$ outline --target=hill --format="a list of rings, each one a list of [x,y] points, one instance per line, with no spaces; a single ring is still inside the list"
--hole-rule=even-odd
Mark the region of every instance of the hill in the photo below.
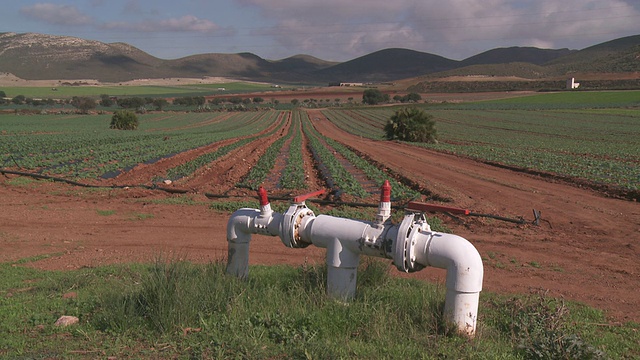
[[[13,74],[20,78],[30,80],[61,80],[94,79],[104,82],[121,82],[136,79],[143,79],[220,77],[254,81],[294,83],[363,82],[386,82],[415,77],[413,84],[451,76],[496,77],[509,77],[529,80],[544,79],[560,80],[567,76],[598,73],[632,73],[640,71],[640,35],[622,38],[589,47],[580,51],[565,49],[541,49],[529,47],[513,47],[493,49],[460,61],[453,60],[437,55],[406,49],[395,48],[382,50],[342,63],[330,62],[306,55],[298,55],[279,60],[268,60],[251,53],[225,54],[199,54],[172,60],[159,59],[139,49],[124,43],[105,43],[71,37],[29,33],[0,33],[0,71]]]
[[[315,80],[308,74],[336,64],[304,55],[300,55],[276,61],[269,61],[250,53],[228,54],[200,54],[173,60],[165,60],[154,57],[141,50],[127,44],[119,43],[106,44],[101,42],[70,37],[28,33],[24,34],[8,33],[0,33],[0,71],[11,73],[20,78],[30,80],[54,80],[94,79],[104,82],[118,82],[142,78],[197,77],[223,77],[270,82],[281,80],[293,82]]]
[[[447,70],[454,68],[458,66],[458,62],[436,55],[405,49],[385,49],[318,71],[316,74],[329,81],[356,82],[365,82],[388,81],[415,76],[417,74],[423,74]]]

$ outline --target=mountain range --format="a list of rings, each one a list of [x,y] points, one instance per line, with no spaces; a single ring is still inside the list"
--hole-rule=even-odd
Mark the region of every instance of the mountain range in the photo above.
[[[514,47],[493,49],[459,61],[432,54],[406,49],[385,49],[345,62],[330,62],[307,55],[298,55],[279,60],[268,60],[251,53],[223,54],[214,53],[194,55],[172,60],[160,59],[126,43],[106,43],[72,37],[30,33],[9,33],[0,33],[0,72],[10,73],[25,80],[55,80],[94,79],[104,82],[120,82],[134,79],[187,77],[191,78],[212,77],[222,77],[246,80],[289,83],[386,82],[415,77],[470,76],[511,76],[529,79],[548,79],[583,73],[636,73],[640,72],[640,35],[616,39],[580,50],[558,49],[542,49],[531,47]]]

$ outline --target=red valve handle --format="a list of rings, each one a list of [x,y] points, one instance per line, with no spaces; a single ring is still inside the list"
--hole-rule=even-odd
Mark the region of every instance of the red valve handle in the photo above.
[[[299,203],[303,202],[309,198],[317,196],[325,193],[325,189],[322,189],[317,191],[302,195],[301,195],[294,197],[293,202],[295,203]]]
[[[390,202],[391,190],[391,186],[388,180],[385,180],[385,181],[381,188],[380,201],[381,202]]]
[[[257,191],[257,192],[259,199],[260,205],[261,207],[264,206],[268,205],[269,203],[267,192],[261,185]]]
[[[415,210],[423,212],[448,212],[453,214],[468,215],[471,213],[470,210],[466,209],[451,207],[444,206],[440,205],[430,204],[418,202],[408,202],[407,209],[411,210]]]

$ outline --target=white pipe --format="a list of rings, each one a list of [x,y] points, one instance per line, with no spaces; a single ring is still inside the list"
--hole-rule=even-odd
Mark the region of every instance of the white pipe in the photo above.
[[[479,294],[482,289],[483,269],[481,257],[473,245],[465,239],[459,236],[431,231],[423,217],[415,219],[413,214],[407,215],[401,225],[393,225],[388,222],[381,224],[322,215],[316,217],[302,202],[291,206],[285,214],[273,213],[269,207],[262,206],[261,211],[253,209],[240,209],[233,214],[228,222],[227,235],[229,246],[227,273],[244,279],[248,274],[249,244],[252,233],[274,236],[279,235],[286,246],[293,247],[305,247],[310,244],[327,249],[326,261],[328,266],[327,287],[328,295],[336,298],[349,299],[354,297],[359,259],[360,254],[393,259],[398,268],[407,272],[416,271],[426,266],[442,268],[447,270],[445,309],[445,318],[456,324],[460,332],[470,337],[474,337],[477,319]]]
[[[279,234],[279,225],[282,221],[282,215],[271,211],[270,207],[262,207],[262,211],[247,208],[239,209],[232,214],[227,224],[228,258],[227,273],[243,279],[248,276],[249,245],[251,238],[251,234],[261,234],[275,236]]]
[[[481,256],[475,247],[468,241],[462,237],[450,234],[435,232],[421,232],[416,238],[416,262],[424,266],[431,266],[446,269],[446,293],[444,315],[447,320],[456,324],[460,332],[472,337],[474,336],[476,327],[479,301],[479,294],[482,289],[483,277],[483,266]]]

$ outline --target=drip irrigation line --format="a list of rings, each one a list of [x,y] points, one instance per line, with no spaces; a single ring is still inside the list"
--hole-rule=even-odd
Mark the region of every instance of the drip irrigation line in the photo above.
[[[185,194],[194,192],[190,190],[169,188],[152,185],[111,185],[107,186],[103,185],[95,185],[83,183],[58,177],[19,171],[0,169],[0,174],[7,175],[7,174],[30,177],[43,180],[49,180],[86,188],[108,188],[112,189],[141,188],[151,190],[158,190],[173,194]],[[346,202],[316,199],[306,199],[306,201],[320,205],[345,206],[378,208],[379,204],[375,204],[354,202]],[[463,214],[468,216],[485,217],[518,224],[524,224],[528,222],[524,218],[514,219],[491,214],[483,214],[471,212],[467,210]],[[229,198],[238,197],[225,194],[221,194],[203,193],[208,198]],[[292,201],[293,197],[284,197],[270,196],[269,199],[279,201]],[[449,208],[450,211],[440,211],[451,217],[456,218],[451,213],[462,209]],[[538,225],[540,220],[540,212],[534,209],[535,224]],[[413,202],[409,202],[403,206],[398,206],[401,208],[406,208]]]

